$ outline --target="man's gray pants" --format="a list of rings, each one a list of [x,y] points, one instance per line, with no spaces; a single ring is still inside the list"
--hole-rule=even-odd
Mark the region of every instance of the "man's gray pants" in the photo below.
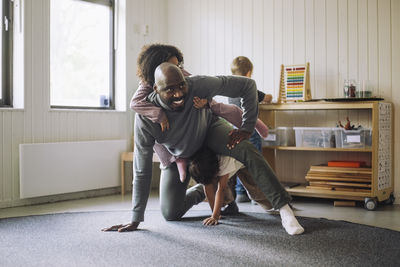
[[[228,123],[216,117],[208,131],[204,144],[218,154],[230,156],[243,163],[248,169],[256,184],[265,195],[275,209],[279,209],[290,201],[291,197],[278,180],[275,174],[262,155],[248,140],[243,141],[230,150],[226,146],[229,139],[228,133],[233,129]],[[198,184],[186,190],[190,179],[188,176],[183,184],[180,180],[178,171],[175,162],[168,167],[161,170],[160,189],[160,201],[162,214],[166,220],[178,220],[194,205],[203,201],[205,197],[202,185]]]

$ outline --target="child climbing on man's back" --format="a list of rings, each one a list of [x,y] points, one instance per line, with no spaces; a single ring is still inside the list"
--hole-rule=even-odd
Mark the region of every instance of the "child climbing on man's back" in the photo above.
[[[237,178],[232,176],[237,173],[251,198],[258,202],[265,210],[269,211],[272,207],[270,203],[256,185],[254,181],[247,171],[243,164],[232,157],[217,155],[207,147],[203,146],[189,161],[189,174],[193,177],[196,182],[203,184],[205,191],[205,193],[212,211],[212,216],[204,220],[202,224],[209,225],[217,225],[220,218],[220,212],[225,192],[227,189],[228,181],[231,177],[235,179]]]

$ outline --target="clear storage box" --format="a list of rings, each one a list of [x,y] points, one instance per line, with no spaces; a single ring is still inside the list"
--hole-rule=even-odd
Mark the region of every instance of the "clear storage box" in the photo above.
[[[365,147],[372,147],[372,129],[364,129],[365,137]]]
[[[295,137],[296,147],[321,147],[326,148],[335,147],[335,136],[333,132],[332,128],[312,127],[293,127],[295,133]]]
[[[346,130],[342,128],[334,128],[335,135],[336,141],[336,147],[339,148],[363,148],[366,146],[371,146],[372,137],[372,133],[371,129],[348,130]]]
[[[293,127],[277,127],[277,134],[279,138],[279,145],[282,146],[294,146],[295,144],[295,136],[294,132]]]
[[[267,137],[263,139],[263,146],[279,146],[280,142],[279,141],[279,135],[277,133],[277,129],[269,129]]]

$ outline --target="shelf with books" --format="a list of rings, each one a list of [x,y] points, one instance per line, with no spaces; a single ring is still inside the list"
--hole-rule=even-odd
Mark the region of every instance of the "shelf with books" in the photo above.
[[[378,202],[392,200],[393,188],[393,154],[392,150],[393,136],[393,127],[392,104],[384,101],[331,102],[319,101],[265,105],[260,105],[259,118],[265,122],[272,130],[281,127],[303,128],[312,127],[323,127],[334,128],[338,120],[343,120],[348,117],[369,131],[370,144],[360,147],[351,147],[345,144],[348,147],[336,147],[322,142],[322,147],[286,146],[275,145],[264,146],[262,151],[264,156],[282,182],[296,183],[301,185],[291,187],[287,189],[292,195],[336,199],[364,201],[367,210],[374,210]],[[371,180],[368,184],[360,185],[345,184],[342,188],[339,181],[312,181],[312,186],[306,177],[311,166],[329,163],[327,161],[365,161],[371,168]]]
[[[372,152],[372,148],[327,148],[317,147],[319,148],[313,147],[303,147],[285,146],[264,146],[263,149],[273,149],[280,150],[299,151],[323,151],[342,152],[365,152],[369,153]]]

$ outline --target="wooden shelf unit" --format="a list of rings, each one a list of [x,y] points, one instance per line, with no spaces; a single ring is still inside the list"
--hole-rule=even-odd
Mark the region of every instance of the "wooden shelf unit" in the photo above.
[[[349,102],[338,102],[313,101],[309,102],[290,103],[274,104],[260,104],[259,109],[259,118],[266,123],[269,127],[284,126],[294,126],[292,125],[280,125],[276,118],[278,112],[285,111],[291,111],[290,115],[298,111],[306,112],[309,111],[348,111],[353,112],[359,110],[366,110],[370,115],[370,123],[372,130],[372,147],[362,148],[320,148],[310,147],[278,146],[263,147],[263,155],[276,172],[276,161],[277,153],[296,153],[291,156],[296,157],[309,153],[347,153],[357,153],[366,154],[371,161],[372,175],[371,188],[370,192],[339,191],[326,189],[314,189],[306,188],[307,181],[301,182],[302,185],[286,189],[293,195],[310,197],[364,201],[366,202],[372,200],[376,206],[377,201],[384,201],[390,199],[393,195],[394,184],[393,169],[393,153],[392,149],[393,139],[393,122],[392,107],[391,103],[381,101]],[[306,126],[300,125],[296,122],[296,126]],[[285,181],[288,182],[299,182],[297,181]],[[292,164],[292,168],[297,168]]]

